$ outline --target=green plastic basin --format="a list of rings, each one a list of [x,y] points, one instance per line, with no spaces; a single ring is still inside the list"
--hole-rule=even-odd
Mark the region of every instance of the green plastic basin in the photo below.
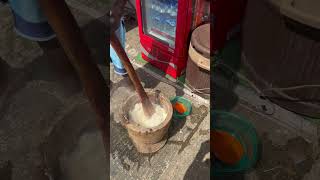
[[[177,119],[183,119],[187,116],[191,114],[192,108],[191,102],[188,100],[184,98],[179,96],[176,96],[170,99],[170,100],[172,104],[176,104],[174,103],[179,102],[181,103],[186,107],[187,111],[182,114],[178,112],[173,108],[173,117]]]
[[[239,116],[232,113],[221,111],[211,111],[211,129],[221,130],[228,133],[236,138],[242,145],[245,153],[241,160],[235,165],[227,165],[216,159],[215,160],[211,170],[214,176],[221,176],[230,175],[238,173],[243,173],[249,170],[254,167],[257,162],[258,156],[258,150],[259,142],[257,134],[255,129],[253,125],[249,121],[244,118]]]

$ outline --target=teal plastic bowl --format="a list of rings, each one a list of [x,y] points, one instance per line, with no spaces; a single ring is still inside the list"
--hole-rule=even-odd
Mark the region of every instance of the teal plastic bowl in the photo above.
[[[253,125],[249,121],[244,118],[239,116],[232,113],[221,111],[211,111],[211,129],[214,129],[224,131],[235,137],[242,145],[244,149],[244,155],[240,161],[235,165],[227,165],[216,159],[214,159],[214,163],[211,170],[214,176],[225,176],[234,174],[243,173],[249,170],[255,166],[257,162],[258,158],[259,140],[255,129]]]
[[[179,102],[183,104],[187,109],[187,111],[182,114],[178,112],[173,108],[173,117],[177,119],[184,119],[185,117],[190,115],[192,110],[192,106],[190,101],[182,97],[178,96],[174,97],[170,99],[172,105],[176,103],[177,102]]]

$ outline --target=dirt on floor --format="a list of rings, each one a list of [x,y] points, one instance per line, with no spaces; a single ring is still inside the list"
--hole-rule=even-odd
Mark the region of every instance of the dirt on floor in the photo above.
[[[259,148],[260,152],[257,165],[250,171],[245,174],[239,174],[214,178],[218,180],[228,179],[233,180],[287,180],[315,180],[320,177],[319,160],[319,149],[317,141],[311,141],[303,137],[297,132],[288,127],[269,118],[268,115],[262,113],[255,107],[245,102],[234,93],[232,88],[227,90],[215,84],[214,87],[216,96],[217,96],[215,104],[216,109],[231,111],[232,112],[243,117],[253,124],[258,134],[260,142]]]
[[[284,145],[276,145],[267,137],[262,137],[262,152],[261,159],[256,169],[257,173],[261,180],[274,180],[278,179],[285,180],[301,180],[311,169],[316,160],[313,160],[312,155],[312,144],[306,142],[303,138],[299,137],[290,140]]]

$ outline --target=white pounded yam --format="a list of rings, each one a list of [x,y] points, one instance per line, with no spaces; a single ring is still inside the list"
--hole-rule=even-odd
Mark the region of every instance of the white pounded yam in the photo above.
[[[142,106],[142,103],[136,103],[134,107],[129,113],[129,119],[132,121],[134,121],[142,126],[146,128],[151,128],[160,125],[165,119],[167,115],[167,114],[164,108],[163,109],[160,105],[154,104],[153,105],[155,112],[151,117],[149,117],[145,116]]]

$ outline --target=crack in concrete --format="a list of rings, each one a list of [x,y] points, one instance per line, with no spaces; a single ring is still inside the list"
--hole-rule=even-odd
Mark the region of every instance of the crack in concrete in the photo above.
[[[193,107],[193,113],[192,113],[190,118],[191,120],[190,122],[193,124],[197,123],[196,124],[195,128],[190,128],[191,130],[190,134],[187,136],[186,140],[182,141],[178,141],[168,140],[168,144],[180,145],[180,150],[179,148],[178,154],[180,154],[190,143],[190,141],[193,136],[198,130],[201,124],[207,115],[208,113],[208,109],[206,106],[202,105],[198,108]]]

